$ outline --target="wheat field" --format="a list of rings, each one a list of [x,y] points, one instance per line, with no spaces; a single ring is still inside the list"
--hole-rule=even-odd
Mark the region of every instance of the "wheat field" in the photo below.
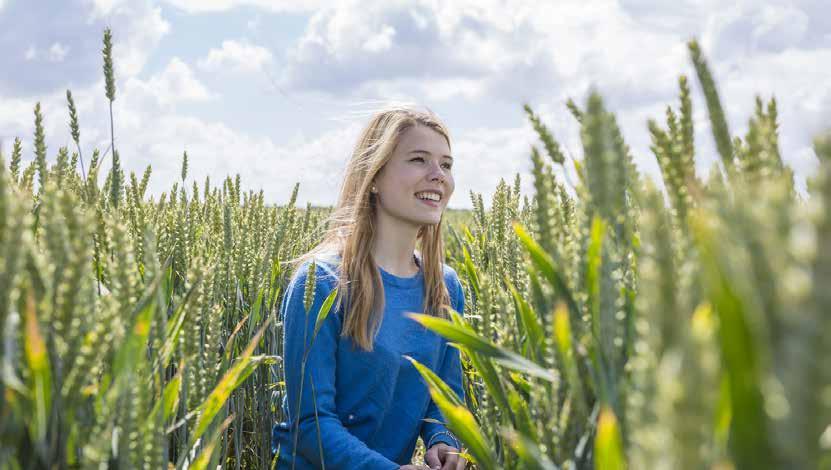
[[[471,192],[473,211],[447,211],[446,262],[460,274],[468,308],[446,320],[422,315],[413,318],[457,345],[462,352],[466,394],[463,402],[429,370],[416,363],[450,429],[461,438],[472,469],[831,469],[831,133],[813,141],[821,165],[808,181],[808,196],[801,196],[779,150],[776,100],[758,100],[745,136],[730,133],[713,76],[696,41],[687,47],[710,121],[720,163],[705,178],[697,173],[689,78],[678,77],[679,101],[646,126],[663,180],[658,183],[640,174],[614,116],[597,93],[566,108],[579,123],[583,155],[571,161],[530,104],[524,109],[539,139],[531,152],[534,195],[520,196],[520,177],[499,183],[490,202]],[[187,154],[182,159],[181,179],[157,197],[147,193],[151,167],[140,176],[123,170],[114,138],[106,151],[83,152],[74,101],[66,91],[73,146],[47,156],[41,105],[35,106],[34,156],[24,158],[21,139],[15,141],[10,156],[0,155],[0,364],[0,469],[124,468],[271,468],[270,436],[284,392],[278,307],[290,273],[286,261],[313,247],[324,231],[329,208],[296,207],[297,185],[289,201],[265,201],[263,192],[245,189],[239,175],[218,182],[189,180]],[[104,34],[103,63],[111,126],[118,114],[111,34]],[[555,177],[556,166],[575,170],[576,182]]]

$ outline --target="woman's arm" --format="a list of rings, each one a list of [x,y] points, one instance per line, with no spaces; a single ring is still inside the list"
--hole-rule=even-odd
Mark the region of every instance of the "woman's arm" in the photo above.
[[[461,444],[451,432],[441,423],[443,419],[438,408],[431,398],[424,418],[435,420],[439,422],[424,421],[421,430],[421,436],[426,448],[441,442],[460,449]],[[436,372],[439,376],[457,395],[464,402],[464,391],[462,381],[462,373],[459,350],[455,347],[447,346],[442,362]],[[460,314],[464,312],[465,299],[460,282],[454,272],[452,285],[454,292],[453,308]]]
[[[319,468],[324,461],[326,469],[398,469],[399,465],[373,450],[346,429],[339,418],[335,404],[335,376],[338,339],[341,329],[341,319],[333,309],[322,324],[317,336],[313,338],[314,328],[318,313],[325,299],[337,283],[334,274],[321,266],[317,266],[314,301],[307,315],[304,306],[304,293],[307,275],[307,265],[303,265],[290,285],[281,305],[284,322],[284,362],[288,405],[291,425],[290,440],[297,442],[296,452]],[[292,459],[292,447],[279,451]],[[297,424],[296,415],[299,419],[299,432],[294,435]],[[308,350],[305,367],[302,360]]]

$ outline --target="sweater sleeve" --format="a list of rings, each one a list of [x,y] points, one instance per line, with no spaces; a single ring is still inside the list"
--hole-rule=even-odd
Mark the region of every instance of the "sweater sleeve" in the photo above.
[[[461,444],[458,440],[446,427],[440,411],[431,398],[424,418],[435,420],[439,422],[422,421],[421,437],[426,448],[441,442],[461,450]],[[448,345],[438,371],[436,371],[439,376],[456,394],[464,402],[464,391],[462,383],[462,372],[460,360],[460,353],[458,349]],[[452,284],[455,291],[453,307],[458,313],[463,314],[465,301],[461,283],[454,274]]]
[[[336,285],[336,278],[321,266],[317,265],[314,301],[307,315],[304,306],[304,293],[308,268],[308,262],[301,267],[286,291],[281,307],[284,320],[284,361],[290,428],[289,439],[296,442],[296,452],[317,467],[322,467],[323,462],[328,470],[350,469],[397,470],[400,466],[369,447],[345,428],[338,415],[335,403],[335,385],[336,355],[342,320],[333,307],[317,334],[313,338],[314,327],[318,313],[325,299]],[[294,457],[291,443],[289,449],[280,450],[291,461]],[[308,353],[304,367],[303,358],[307,349]]]

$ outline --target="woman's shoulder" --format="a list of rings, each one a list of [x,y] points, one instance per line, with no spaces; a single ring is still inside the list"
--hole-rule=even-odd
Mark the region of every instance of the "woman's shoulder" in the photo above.
[[[458,274],[454,268],[445,263],[442,263],[442,267],[444,279],[447,286],[449,290],[460,290],[461,286],[461,282],[459,278]]]
[[[442,262],[442,268],[444,276],[447,279],[458,279],[458,275],[455,269],[446,263]]]
[[[322,284],[326,286],[332,286],[338,281],[339,273],[338,275],[339,257],[325,253],[316,255],[307,258],[295,265],[291,278],[290,285],[299,288],[304,286],[309,275],[309,270],[313,262],[315,265],[315,283],[318,287]]]
[[[452,308],[458,312],[462,312],[464,308],[464,289],[462,284],[455,269],[443,262],[443,271],[445,283],[450,297]]]
[[[450,286],[451,282],[458,282],[458,275],[454,268],[450,267],[446,262],[442,262],[442,270],[445,281]],[[423,265],[423,257],[422,253],[418,250],[415,251],[415,256],[419,265]]]

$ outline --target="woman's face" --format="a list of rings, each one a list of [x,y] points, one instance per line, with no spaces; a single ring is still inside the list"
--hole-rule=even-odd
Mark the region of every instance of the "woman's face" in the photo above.
[[[455,185],[451,169],[453,162],[448,143],[442,135],[429,127],[417,125],[404,131],[390,159],[375,177],[375,185],[377,189],[379,215],[383,214],[418,227],[438,224],[441,220],[442,214],[454,190]]]

